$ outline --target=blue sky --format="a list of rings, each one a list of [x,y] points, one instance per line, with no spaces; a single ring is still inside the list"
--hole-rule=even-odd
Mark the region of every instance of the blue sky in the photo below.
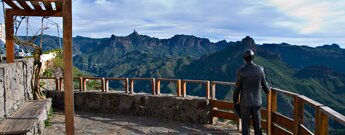
[[[337,43],[343,48],[345,48],[345,0],[73,0],[73,36],[77,35],[93,37],[108,37],[112,34],[120,36],[124,36],[130,34],[135,28],[139,33],[154,37],[163,38],[169,38],[176,34],[185,34],[208,38],[212,41],[226,40],[229,41],[238,41],[248,35],[254,38],[257,43],[277,43],[286,42],[292,44],[316,46],[327,44]],[[32,18],[30,27],[31,31],[35,31],[39,25],[39,18]],[[57,31],[54,25],[50,23],[45,23],[50,28],[46,33],[52,35],[57,35]],[[61,24],[62,19],[50,18],[49,19]],[[23,34],[25,30],[22,30],[18,33]],[[0,21],[3,22],[3,17]]]

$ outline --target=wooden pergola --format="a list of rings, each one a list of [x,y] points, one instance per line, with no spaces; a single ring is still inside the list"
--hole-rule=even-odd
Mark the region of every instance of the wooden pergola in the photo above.
[[[14,23],[13,16],[30,16],[53,17],[62,17],[63,21],[63,47],[64,77],[64,81],[65,113],[65,122],[66,134],[70,135],[74,134],[74,105],[73,80],[72,69],[73,65],[72,56],[72,0],[3,0],[10,8],[5,8],[5,19],[6,41],[6,57],[7,63],[14,63],[15,58],[14,47]]]

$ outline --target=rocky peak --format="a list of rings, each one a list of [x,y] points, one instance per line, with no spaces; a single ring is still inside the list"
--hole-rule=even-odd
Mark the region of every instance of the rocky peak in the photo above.
[[[127,36],[130,37],[136,37],[140,36],[136,30],[134,28],[134,31],[129,35]]]

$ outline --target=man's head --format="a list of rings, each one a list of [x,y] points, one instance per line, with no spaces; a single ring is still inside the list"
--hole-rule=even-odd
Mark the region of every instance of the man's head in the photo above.
[[[250,49],[248,49],[244,51],[243,58],[247,63],[251,61],[252,61],[252,60],[254,57],[254,52]]]

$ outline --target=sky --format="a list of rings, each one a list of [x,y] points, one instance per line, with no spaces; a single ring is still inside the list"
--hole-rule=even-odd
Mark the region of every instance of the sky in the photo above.
[[[200,37],[207,38],[214,42],[222,40],[231,41],[238,41],[247,36],[251,36],[257,44],[268,43],[280,43],[284,42],[299,45],[320,46],[320,45],[336,43],[345,49],[345,0],[72,0],[73,30],[73,37],[78,35],[98,38],[109,37],[113,34],[119,36],[126,36],[133,32],[134,28],[139,34],[160,38],[169,38],[177,34],[193,35]],[[59,23],[61,27],[62,19],[56,18],[50,18],[43,24],[50,28],[44,33],[57,36],[57,29],[53,22]],[[40,27],[40,18],[30,18],[30,33],[35,33]],[[23,23],[17,35],[24,35],[26,26]],[[4,22],[2,16],[0,23]]]

